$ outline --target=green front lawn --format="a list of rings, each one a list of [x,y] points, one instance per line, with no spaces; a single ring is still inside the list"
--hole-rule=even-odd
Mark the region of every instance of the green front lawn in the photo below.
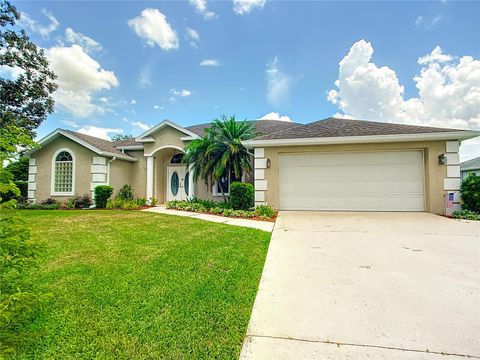
[[[32,275],[37,287],[53,295],[47,307],[35,321],[31,329],[43,332],[18,358],[25,359],[160,359],[226,359],[238,357],[246,330],[267,250],[270,234],[262,231],[161,214],[125,211],[25,211],[18,211],[31,225],[32,235],[46,244],[46,252],[39,262],[40,266]]]

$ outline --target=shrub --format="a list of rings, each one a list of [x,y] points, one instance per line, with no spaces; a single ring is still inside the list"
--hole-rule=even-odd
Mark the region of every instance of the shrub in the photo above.
[[[475,220],[479,220],[480,222],[480,214],[467,210],[462,210],[458,211],[454,211],[452,214],[453,217],[457,219]]]
[[[102,185],[95,187],[94,194],[94,196],[95,204],[97,208],[105,208],[106,206],[107,200],[111,197],[113,190],[114,189],[110,186],[106,185]]]
[[[75,204],[75,208],[79,209],[88,208],[93,204],[90,194],[87,193],[82,196],[75,196],[74,200]]]
[[[219,207],[214,207],[212,208],[211,208],[209,212],[214,215],[224,214],[223,213],[224,209],[223,209]]]
[[[472,174],[466,177],[463,181],[461,185],[462,208],[465,210],[469,210],[480,214],[480,177]]]
[[[147,200],[144,198],[138,198],[135,200],[138,206],[141,207],[145,206],[147,204]]]
[[[258,205],[255,210],[255,214],[259,217],[263,219],[270,219],[274,217],[276,213],[274,209],[270,206],[268,205]]]
[[[254,201],[254,192],[253,185],[248,183],[233,182],[230,186],[229,195],[229,201],[231,205],[234,210],[247,210],[253,207]]]
[[[234,210],[232,209],[224,209],[223,212],[223,216],[229,217],[233,216],[234,212]]]
[[[42,246],[36,241],[32,240],[28,229],[20,218],[10,215],[0,217],[0,307],[1,311],[0,322],[0,357],[10,354],[13,358],[17,348],[21,347],[25,341],[30,339],[32,335],[27,333],[28,325],[36,313],[47,300],[49,295],[39,293],[33,288],[26,275],[36,264],[36,260],[42,251]]]
[[[75,200],[73,199],[68,199],[64,204],[64,205],[67,210],[71,210],[75,208]]]
[[[130,184],[124,184],[117,194],[117,198],[128,201],[129,200],[133,200],[133,190]]]
[[[159,201],[155,198],[150,198],[150,204],[151,206],[155,206],[158,202]]]

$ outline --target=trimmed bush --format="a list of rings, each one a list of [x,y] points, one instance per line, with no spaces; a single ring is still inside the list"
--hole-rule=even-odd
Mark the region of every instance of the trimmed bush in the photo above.
[[[234,210],[247,210],[253,207],[254,201],[254,192],[253,185],[249,183],[234,182],[230,185],[229,196],[229,201],[231,205]]]
[[[258,205],[255,210],[255,214],[261,218],[267,218],[269,219],[274,217],[276,213],[274,209],[271,206],[267,205]]]
[[[221,215],[226,217],[249,218],[259,218],[263,220],[270,220],[275,217],[276,211],[269,206],[260,206],[254,210],[236,210],[232,209],[229,203],[223,202],[211,202],[210,200],[190,199],[189,201],[175,200],[167,202],[165,206],[169,209],[207,213],[215,215]],[[216,205],[209,208],[206,207],[205,204],[212,205]]]
[[[95,186],[94,194],[94,198],[95,204],[97,208],[105,208],[108,200],[111,196],[113,192],[113,188],[111,186],[105,185],[101,185],[96,187]]]
[[[93,203],[93,202],[89,194],[87,193],[82,196],[76,195],[73,200],[74,204],[74,208],[78,209],[89,208]]]
[[[133,194],[133,190],[130,184],[124,184],[117,194],[117,198],[119,198],[126,201],[132,200],[134,199]]]
[[[452,215],[454,218],[458,219],[475,220],[480,221],[480,214],[467,210],[461,210],[459,211],[454,211]]]
[[[461,185],[462,208],[465,210],[469,210],[476,213],[480,213],[480,177],[473,174],[466,177],[463,181]]]

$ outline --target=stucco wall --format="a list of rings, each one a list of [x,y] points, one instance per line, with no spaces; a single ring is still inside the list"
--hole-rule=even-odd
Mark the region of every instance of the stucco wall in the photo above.
[[[282,153],[337,152],[352,151],[376,151],[406,149],[424,150],[425,172],[425,189],[426,211],[437,214],[443,214],[444,204],[443,193],[444,195],[444,179],[447,174],[446,166],[438,165],[438,156],[445,153],[445,141],[431,141],[429,142],[410,142],[388,143],[354,144],[326,145],[297,146],[267,147],[264,148],[264,157],[270,159],[271,163],[271,167],[265,170],[265,178],[267,181],[268,187],[265,193],[265,202],[275,208],[279,208],[278,155]]]
[[[37,202],[44,200],[50,197],[63,201],[72,196],[51,196],[51,185],[52,159],[55,152],[61,148],[67,148],[71,150],[75,157],[75,184],[74,193],[80,195],[90,193],[91,173],[92,156],[97,156],[95,153],[88,149],[67,138],[61,137],[46,145],[31,155],[30,157],[36,159],[36,164],[37,168],[35,198]]]
[[[109,178],[110,186],[114,187],[114,194],[125,184],[131,185],[133,189],[135,197],[145,197],[146,189],[146,159],[143,154],[143,150],[138,151],[128,151],[127,154],[138,159],[138,162],[129,162],[118,159],[110,163],[110,174]]]
[[[155,140],[155,142],[149,143],[144,143],[144,150],[145,154],[150,154],[157,149],[161,147],[175,146],[183,149],[186,143],[179,139],[187,135],[179,131],[168,126],[166,126],[151,135]]]

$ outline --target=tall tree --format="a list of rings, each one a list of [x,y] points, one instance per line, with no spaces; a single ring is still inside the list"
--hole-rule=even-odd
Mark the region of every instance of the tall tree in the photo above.
[[[256,135],[253,122],[243,121],[237,121],[234,116],[229,117],[223,116],[219,119],[215,119],[212,123],[210,127],[205,130],[205,135],[203,138],[194,140],[187,146],[186,153],[183,159],[184,162],[193,166],[195,180],[202,179],[209,186],[219,180],[219,185],[224,199],[226,199],[225,193],[229,190],[223,188],[223,184],[220,180],[227,175],[231,181],[239,181],[242,177],[243,173],[251,170],[251,164],[252,156],[241,142],[252,138]]]
[[[54,109],[54,102],[51,95],[57,88],[55,81],[55,74],[48,68],[48,62],[43,50],[32,43],[24,30],[18,30],[13,26],[20,18],[20,14],[9,1],[1,1],[0,6],[0,66],[11,74],[7,77],[0,77],[0,127],[14,126],[20,128],[31,138],[35,138],[35,131],[38,127]],[[31,145],[21,143],[17,145]]]
[[[0,77],[0,211],[6,208],[15,206],[15,199],[2,203],[2,197],[7,194],[19,195],[19,191],[13,180],[13,175],[3,166],[18,155],[19,149],[27,149],[35,146],[33,139],[37,128],[53,109],[54,103],[51,95],[56,88],[54,81],[55,75],[49,70],[47,60],[42,50],[32,43],[23,30],[17,31],[12,27],[20,17],[15,7],[7,1],[0,1],[0,66],[11,73],[9,78]],[[46,296],[35,291],[29,283],[27,270],[33,266],[41,248],[37,242],[31,238],[28,229],[18,216],[3,212],[0,216],[0,358],[15,357],[16,349],[21,348],[25,341],[32,337],[25,328],[38,308],[45,301]]]
[[[113,142],[127,140],[134,138],[134,136],[130,134],[115,134],[111,137],[111,141]]]

